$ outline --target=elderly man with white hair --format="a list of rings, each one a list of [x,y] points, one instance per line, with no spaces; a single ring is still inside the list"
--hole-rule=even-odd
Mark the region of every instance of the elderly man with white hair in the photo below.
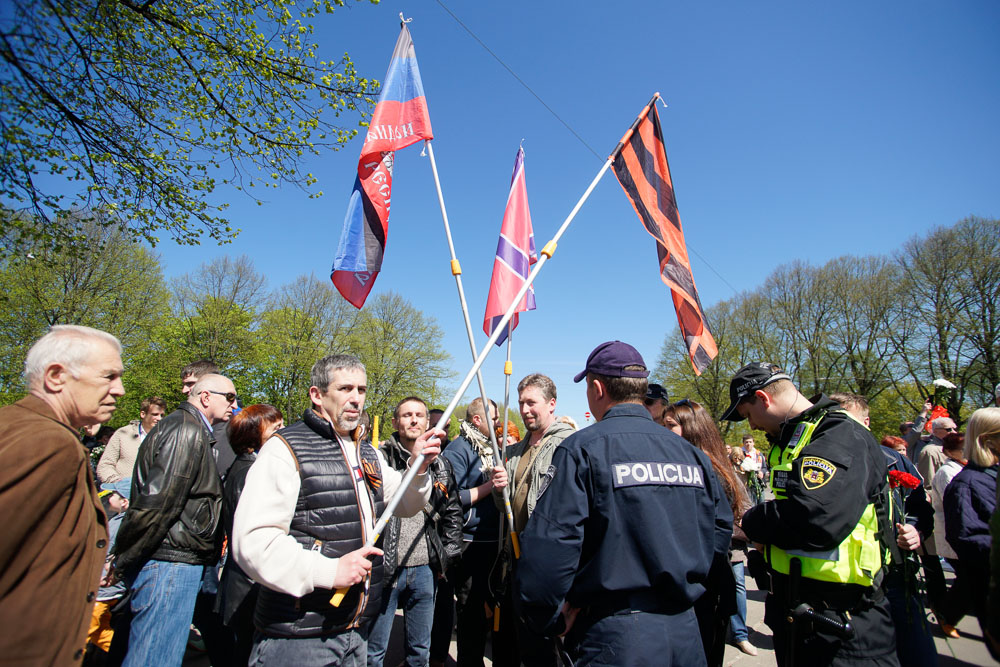
[[[107,549],[107,527],[85,450],[78,438],[80,428],[109,421],[115,409],[117,398],[123,395],[121,347],[117,339],[108,333],[87,327],[56,325],[30,348],[24,364],[28,396],[0,410],[0,507],[5,507],[3,529],[0,533],[0,639],[0,656],[14,664],[76,664],[82,659],[87,631]]]

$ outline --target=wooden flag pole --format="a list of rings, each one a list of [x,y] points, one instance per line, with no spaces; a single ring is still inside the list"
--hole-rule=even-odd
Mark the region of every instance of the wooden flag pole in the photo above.
[[[500,320],[466,376],[463,380],[435,427],[439,429],[446,427],[458,403],[473,380],[477,375],[500,334],[513,316],[518,305],[547,261],[554,255],[559,240],[592,192],[613,162],[614,152],[599,171],[550,241],[541,249],[539,258],[531,272],[518,291],[508,309]],[[423,462],[425,456],[421,454],[415,457],[402,479],[396,492],[377,521],[373,530],[366,541],[366,546],[373,546],[401,501],[406,488],[411,484]],[[338,607],[348,589],[338,589],[331,600],[331,604]],[[618,144],[621,146],[647,111],[648,106]]]

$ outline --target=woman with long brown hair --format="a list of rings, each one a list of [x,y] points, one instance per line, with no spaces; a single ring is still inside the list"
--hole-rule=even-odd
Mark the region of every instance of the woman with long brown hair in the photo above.
[[[257,450],[278,430],[283,427],[283,415],[279,409],[269,404],[255,404],[244,408],[230,419],[227,428],[229,443],[237,457],[229,469],[224,482],[222,520],[228,542],[231,548],[234,517],[247,474],[255,459]],[[235,664],[248,664],[253,644],[253,614],[259,585],[254,583],[230,557],[226,562],[221,576],[217,606],[225,624],[233,631],[235,640]]]
[[[748,540],[739,525],[742,514],[752,506],[745,486],[736,473],[730,460],[730,449],[725,443],[711,415],[699,403],[684,399],[667,407],[664,412],[664,422],[673,421],[679,426],[682,437],[704,452],[709,458],[733,511],[733,536],[731,544],[731,556],[728,562],[713,563],[706,586],[706,593],[694,604],[709,667],[723,664],[727,629],[732,625],[734,645],[745,654],[756,655],[756,648],[749,642],[745,622],[746,611],[745,582],[743,571]],[[738,622],[730,622],[734,615]],[[742,588],[742,606],[739,600]]]

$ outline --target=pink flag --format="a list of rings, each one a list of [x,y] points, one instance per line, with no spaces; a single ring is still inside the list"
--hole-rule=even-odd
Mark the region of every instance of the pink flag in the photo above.
[[[530,274],[531,267],[537,260],[527,195],[524,168],[524,150],[519,148],[515,161],[512,179],[494,263],[483,328],[487,335],[492,335],[494,328],[499,322]],[[510,329],[516,328],[518,321],[518,313],[536,308],[533,286],[529,287],[510,321]],[[497,339],[496,344],[500,345],[507,339],[506,329]]]

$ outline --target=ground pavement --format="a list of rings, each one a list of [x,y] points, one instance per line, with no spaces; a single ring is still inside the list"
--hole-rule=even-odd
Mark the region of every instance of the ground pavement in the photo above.
[[[961,635],[960,639],[949,639],[944,637],[933,622],[933,616],[928,616],[938,653],[938,667],[986,666],[999,664],[992,660],[985,647],[978,623],[974,617],[965,617],[957,627]],[[748,600],[747,625],[750,629],[750,640],[758,649],[758,656],[747,656],[734,647],[727,645],[724,663],[725,667],[751,667],[776,665],[770,630],[763,622],[765,593],[756,589],[756,584],[749,575],[746,580]],[[404,662],[403,639],[403,613],[398,611],[386,657],[385,667],[396,667]],[[210,663],[205,655],[190,651],[183,662],[186,667],[208,667]],[[454,658],[457,654],[453,639],[448,665],[455,666]],[[489,647],[487,647],[487,666],[492,664],[489,658]],[[946,573],[950,583],[951,573]]]

